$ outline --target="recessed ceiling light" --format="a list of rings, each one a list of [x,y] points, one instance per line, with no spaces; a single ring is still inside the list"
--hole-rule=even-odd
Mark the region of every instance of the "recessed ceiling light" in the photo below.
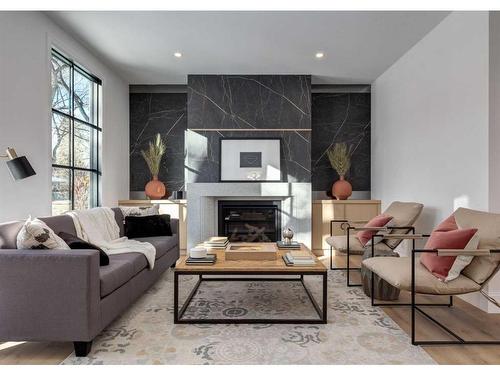
[[[315,55],[316,58],[319,59],[320,59],[324,57],[324,53],[322,52],[317,52]]]
[[[174,55],[176,58],[181,58],[182,57],[182,53],[180,52],[175,52]]]

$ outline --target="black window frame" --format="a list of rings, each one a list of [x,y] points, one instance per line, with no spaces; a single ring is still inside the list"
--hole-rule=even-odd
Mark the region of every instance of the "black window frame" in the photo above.
[[[54,56],[70,66],[70,112],[66,113],[53,107],[53,102],[51,97],[51,115],[56,114],[64,117],[69,121],[71,150],[70,155],[70,165],[63,165],[52,162],[52,168],[58,168],[70,171],[70,192],[71,210],[75,210],[75,196],[74,192],[75,186],[75,171],[89,172],[91,177],[90,193],[90,208],[101,206],[100,186],[102,174],[101,169],[101,152],[100,148],[102,133],[101,116],[101,100],[102,80],[89,72],[70,58],[69,58],[53,47],[50,55],[51,63]],[[97,85],[96,95],[95,124],[89,122],[75,116],[74,91],[74,75],[75,71]],[[95,168],[86,168],[75,166],[75,122],[82,124],[97,131],[95,139],[95,152],[93,152],[91,146],[91,156],[90,167],[95,166]],[[51,197],[51,205],[53,200]]]

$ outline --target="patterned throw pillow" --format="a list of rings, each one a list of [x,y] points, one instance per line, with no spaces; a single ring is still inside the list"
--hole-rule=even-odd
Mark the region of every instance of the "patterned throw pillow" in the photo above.
[[[129,216],[144,216],[159,215],[159,206],[160,205],[156,204],[155,205],[148,207],[139,207],[121,206],[119,207],[122,211],[124,217]]]
[[[21,229],[17,236],[17,249],[71,249],[60,237],[56,235],[52,229],[47,226],[44,222],[36,218],[32,220],[30,216]]]

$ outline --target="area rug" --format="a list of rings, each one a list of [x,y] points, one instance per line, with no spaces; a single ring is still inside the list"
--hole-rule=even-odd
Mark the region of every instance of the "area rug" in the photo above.
[[[113,323],[94,340],[93,348],[88,357],[80,358],[70,355],[62,364],[291,364],[435,364],[432,359],[422,348],[411,345],[409,337],[379,308],[371,306],[370,301],[359,288],[346,288],[343,272],[330,272],[328,278],[328,324],[201,324],[195,325],[173,324],[173,272],[169,269],[159,281],[120,318]],[[239,281],[228,282],[212,281],[203,283],[186,312],[185,317],[223,317],[240,318],[279,317],[284,318],[305,317],[316,318],[315,312],[307,295],[299,282]],[[306,283],[321,306],[321,280],[316,277],[306,277]],[[184,276],[182,280],[181,298],[185,299],[196,280],[194,276]]]

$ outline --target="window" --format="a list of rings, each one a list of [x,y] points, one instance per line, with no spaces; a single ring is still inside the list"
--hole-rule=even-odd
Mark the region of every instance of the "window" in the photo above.
[[[100,175],[99,144],[102,131],[99,118],[100,110],[100,97],[101,81],[55,50],[52,50],[51,61],[52,113],[52,210],[53,216],[73,209],[84,209],[99,206],[99,183]]]

